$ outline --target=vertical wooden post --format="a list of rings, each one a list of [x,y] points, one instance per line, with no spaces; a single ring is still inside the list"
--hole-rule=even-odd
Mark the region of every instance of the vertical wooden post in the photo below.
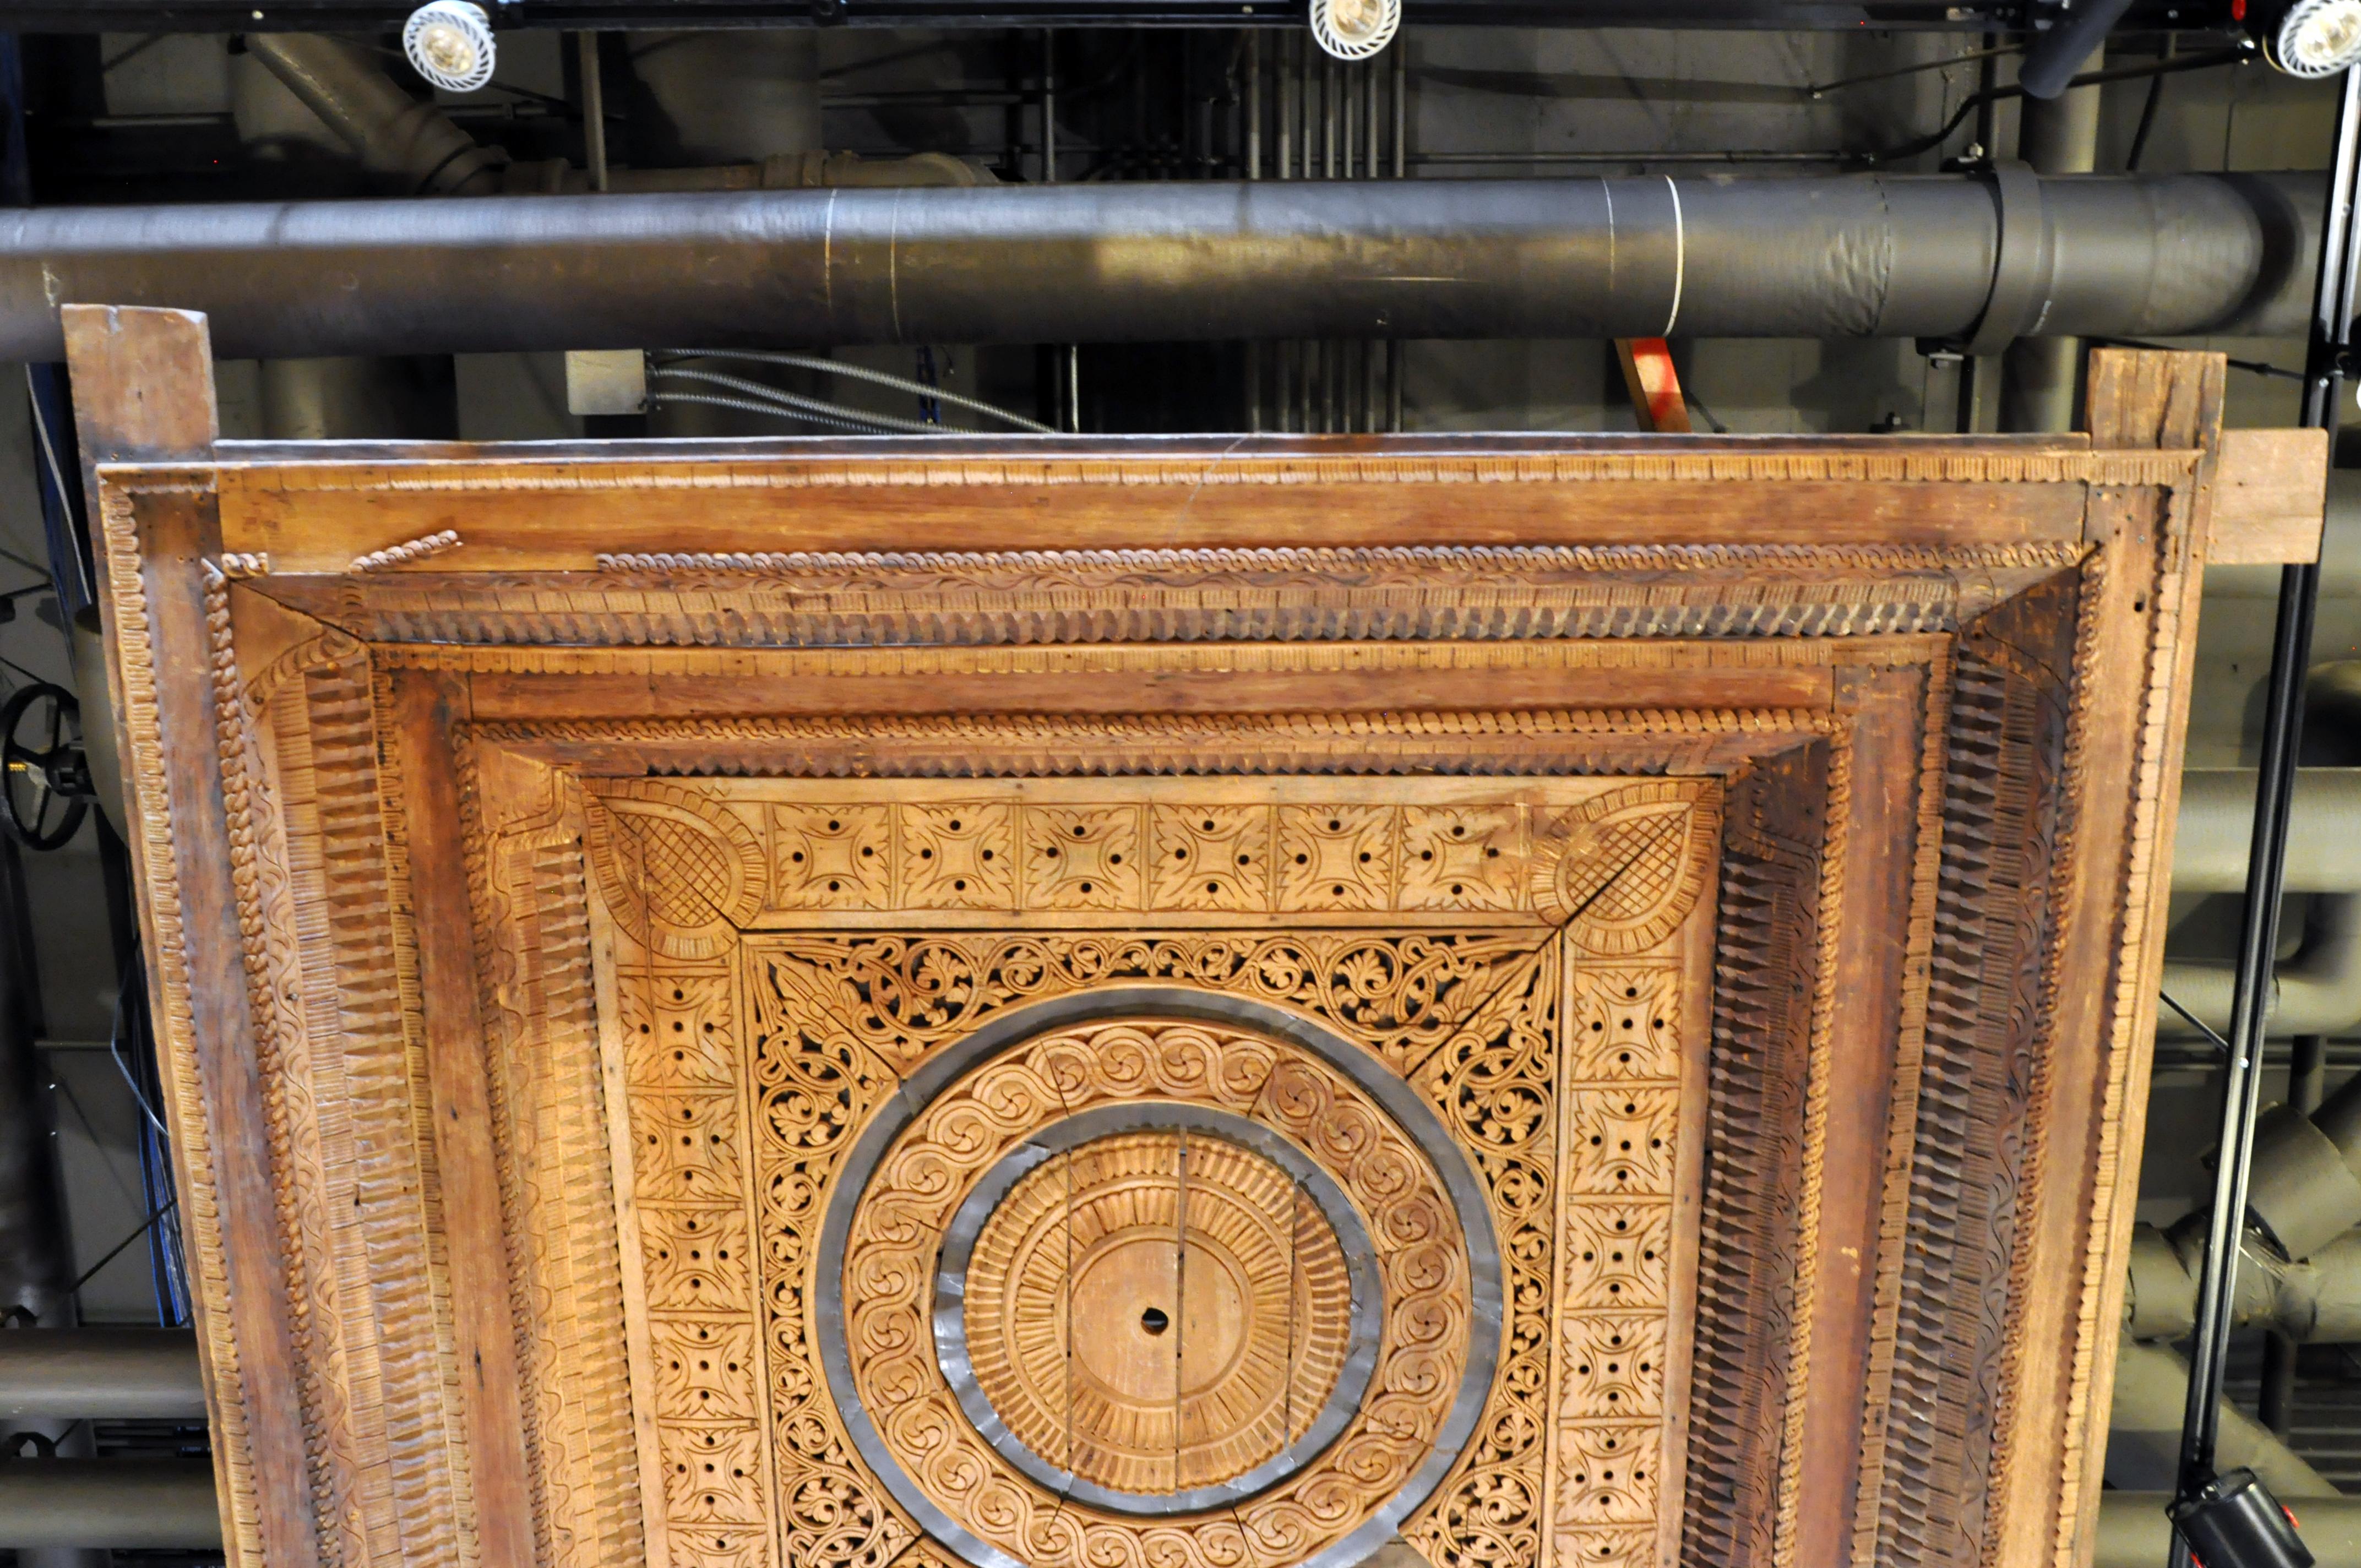
[[[109,685],[134,794],[131,848],[173,1141],[179,1209],[193,1266],[192,1294],[207,1381],[226,1551],[246,1568],[309,1564],[321,1557],[310,1470],[312,1429],[275,1190],[267,1084],[249,1004],[211,662],[192,652],[211,647],[206,578],[221,552],[217,503],[209,482],[125,493],[100,485],[95,466],[115,461],[206,460],[218,429],[205,318],[176,310],[66,305],[62,317],[92,513],[102,524],[100,601],[111,648]]]
[[[1667,342],[1661,338],[1616,339],[1616,349],[1630,396],[1642,432],[1689,433],[1693,427]]]
[[[2076,720],[2079,761],[2069,806],[2077,816],[2070,905],[2080,912],[2058,951],[2046,1145],[2028,1163],[2029,1210],[2022,1223],[2012,1337],[2024,1352],[1998,1423],[1986,1561],[2071,1567],[2091,1557],[2149,1076],[2197,607],[2216,467],[2225,362],[2216,355],[2103,350],[2091,356],[2086,424],[2094,447],[2202,451],[2193,476],[2176,488],[2093,488],[2086,507],[2086,537],[2098,550],[2085,574],[2082,637],[2092,650]]]
[[[451,751],[452,727],[467,718],[467,694],[462,679],[406,672],[394,676],[392,734],[380,739],[399,750],[408,795],[411,916],[417,941],[425,1048],[452,1314],[481,1568],[533,1568],[535,1545],[515,1320],[492,1117],[492,1094],[479,1008],[459,781]]]

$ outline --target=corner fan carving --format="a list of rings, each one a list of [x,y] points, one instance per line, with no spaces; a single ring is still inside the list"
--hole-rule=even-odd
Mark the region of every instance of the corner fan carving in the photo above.
[[[739,928],[761,905],[764,883],[761,848],[751,829],[705,792],[659,779],[609,782],[598,792],[603,809],[589,813],[586,844],[609,908],[629,934],[668,958],[689,959],[713,958],[733,947]]]

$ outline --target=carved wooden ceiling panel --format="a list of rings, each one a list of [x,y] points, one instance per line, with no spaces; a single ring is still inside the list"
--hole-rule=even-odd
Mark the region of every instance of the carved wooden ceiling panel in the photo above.
[[[2218,425],[2219,360],[2119,353],[2096,361],[2091,439],[983,445],[805,443],[522,449],[160,446],[100,471],[111,639],[233,1552],[239,1563],[520,1568],[1348,1568],[1397,1541],[1436,1567],[2074,1563],[2087,1552],[2136,1145],[2173,773]],[[126,317],[196,399],[204,367],[184,327]]]
[[[1352,1563],[1396,1533],[1505,1560],[1646,1561],[1675,1541],[1678,1452],[1664,1428],[1684,1403],[1705,1069],[1680,1021],[1699,1016],[1719,789],[1709,780],[1118,780],[999,782],[593,781],[584,794],[584,843],[611,947],[632,1158],[615,1179],[642,1228],[639,1255],[622,1260],[627,1328],[646,1341],[658,1394],[642,1471],[674,1540],[715,1522],[763,1525],[838,1483],[858,1487],[878,1529],[928,1536],[981,1568],[1108,1561]],[[775,1422],[823,1394],[842,1432]]]

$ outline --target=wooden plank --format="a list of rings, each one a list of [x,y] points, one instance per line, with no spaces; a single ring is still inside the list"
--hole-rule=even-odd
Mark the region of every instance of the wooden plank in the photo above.
[[[191,1255],[192,1308],[205,1378],[225,1548],[245,1568],[311,1563],[319,1558],[299,1360],[276,1205],[263,1081],[249,1005],[216,732],[202,562],[219,550],[215,499],[198,490],[135,497],[102,488],[86,466],[84,479],[93,518],[100,521],[98,601],[110,651],[107,677],[131,810],[129,844],[141,919],[143,958],[161,1047],[179,1223]],[[215,435],[213,370],[203,317],[181,312],[68,305],[62,310],[79,441],[85,462],[203,458]]]
[[[1998,1442],[2004,1466],[1993,1478],[1985,1559],[1999,1563],[2087,1563],[2093,1545],[2111,1382],[2136,1189],[2183,737],[2214,466],[2204,465],[2191,487],[2113,490],[2094,495],[2092,523],[2106,552],[2086,641],[2070,884],[2063,892],[2070,920],[2055,958],[2056,1001],[2048,1033],[2055,1057],[2031,1212],[2021,1219],[2019,1276],[2028,1282],[2011,1327],[2017,1354]],[[2218,438],[2224,363],[2219,356],[2103,350],[2092,356],[2088,423],[2096,443],[2122,447],[2212,445]]]
[[[218,418],[206,320],[201,313],[149,307],[123,307],[69,303],[60,308],[86,480],[97,464],[172,462],[208,457],[218,436]]]
[[[858,709],[873,713],[994,712],[1206,713],[1301,710],[1306,704],[1305,674],[1173,671],[1086,680],[1071,675],[1022,674],[798,678],[785,676],[737,681],[656,676],[628,682],[609,674],[573,676],[489,674],[475,676],[478,717],[488,718],[555,716],[633,718],[816,715]],[[1479,669],[1425,673],[1357,672],[1325,675],[1317,701],[1323,711],[1366,711],[1395,708],[1682,707],[1706,705],[1747,707],[1819,707],[1828,702],[1830,676],[1826,668],[1686,673],[1552,669],[1499,672]]]
[[[394,716],[408,828],[410,912],[416,939],[457,1372],[463,1399],[478,1548],[484,1568],[533,1568],[533,1489],[525,1450],[508,1256],[476,970],[459,784],[450,750],[452,725],[466,718],[465,687],[432,674],[407,673],[394,676]]]
[[[133,727],[134,769],[163,786],[159,795],[141,789],[134,841],[141,844],[143,927],[151,994],[159,997],[168,1073],[194,1084],[194,1093],[173,1095],[175,1148],[210,1148],[223,1294],[215,1299],[195,1281],[225,1509],[225,1540],[255,1550],[266,1564],[313,1563],[319,1553],[307,1453],[310,1416],[300,1387],[305,1361],[291,1310],[268,1102],[275,1091],[264,1075],[248,988],[217,740],[213,669],[201,652],[209,646],[203,572],[212,533],[211,497],[172,494],[137,499],[138,586],[116,585],[119,592],[142,598],[153,652],[126,651],[127,678],[126,721]],[[154,735],[138,735],[139,686],[152,682]],[[195,1214],[210,1207],[182,1177],[181,1201]],[[177,933],[160,909],[177,905]],[[252,1508],[251,1519],[236,1520],[241,1503]]]
[[[1627,389],[1642,429],[1656,433],[1689,433],[1693,426],[1667,343],[1662,338],[1617,339],[1616,347]]]
[[[455,530],[462,543],[419,564],[432,570],[590,570],[603,553],[1036,550],[1080,548],[1686,543],[1930,545],[2079,539],[2083,510],[2082,484],[1791,479],[1749,484],[1744,477],[1562,482],[1520,481],[1512,470],[1470,482],[1196,482],[1204,473],[1151,482],[1034,482],[986,477],[968,485],[947,465],[939,483],[895,482],[881,464],[872,482],[786,488],[718,476],[707,486],[528,484],[534,476],[490,477],[478,488],[437,488],[432,477],[386,475],[384,488],[313,488],[275,484],[268,472],[223,476],[226,547],[269,554],[278,571],[344,571],[356,557]]]
[[[2209,565],[2275,565],[2315,562],[2319,560],[2324,513],[2329,450],[2326,431],[2299,428],[2224,430],[2215,475],[2214,499],[2207,559]]]
[[[1791,1563],[1841,1563],[1849,1549],[1862,1438],[1861,1391],[1869,1382],[1870,1336],[1889,1107],[1905,995],[1900,951],[1908,932],[1917,838],[1927,824],[1919,792],[1927,675],[1913,671],[1853,674],[1845,685],[1853,721],[1849,752],[1831,789],[1830,812],[1850,807],[1841,829],[1842,880],[1822,918],[1838,922],[1838,939],[1825,1001],[1826,1032],[1812,1066],[1820,1181],[1805,1198],[1817,1229],[1802,1239],[1810,1255],[1811,1296],[1800,1308],[1808,1322],[1808,1378],[1799,1446],[1787,1462],[1801,1482]]]
[[[1706,1126],[1712,1034],[1716,915],[1719,904],[1720,858],[1714,856],[1696,909],[1678,938],[1680,960],[1682,1140],[1675,1190],[1674,1265],[1669,1285],[1673,1302],[1694,1302],[1698,1288],[1708,1135]],[[1696,1313],[1676,1311],[1672,1318],[1664,1370],[1664,1449],[1660,1470],[1664,1497],[1686,1497],[1696,1356]],[[1661,1568],[1678,1568],[1685,1509],[1666,1506],[1660,1509],[1655,1553]]]
[[[107,585],[108,552],[97,535],[103,512],[95,469],[99,464],[199,461],[208,456],[219,429],[208,334],[203,314],[175,310],[69,304],[61,308],[87,516],[93,531],[97,580],[93,587],[109,651],[115,650],[115,609]],[[123,694],[115,660],[110,651],[107,675],[118,757],[128,756],[123,727]]]

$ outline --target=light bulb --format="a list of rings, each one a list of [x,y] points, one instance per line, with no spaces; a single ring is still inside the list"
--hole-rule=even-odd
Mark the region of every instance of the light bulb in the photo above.
[[[1400,23],[1401,0],[1310,0],[1310,27],[1323,51],[1338,60],[1363,60],[1383,50],[1393,38]]]
[[[431,0],[411,15],[401,35],[405,54],[421,75],[435,86],[454,92],[473,92],[488,84],[494,71],[495,45],[486,12],[467,0]]]
[[[2361,0],[2297,0],[2272,32],[2267,52],[2271,63],[2284,73],[2314,80],[2334,75],[2361,61]]]

